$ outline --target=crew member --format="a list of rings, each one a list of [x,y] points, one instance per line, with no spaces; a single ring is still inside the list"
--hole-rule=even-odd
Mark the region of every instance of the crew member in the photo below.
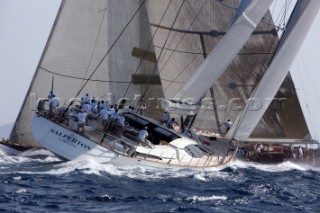
[[[153,147],[150,141],[147,140],[147,138],[149,135],[148,131],[148,127],[146,126],[145,125],[144,129],[140,130],[138,138],[142,143],[140,144],[144,145],[148,145],[149,147]]]
[[[228,119],[228,120],[225,124],[226,128],[226,132],[227,134],[230,129],[232,125],[232,122]]]
[[[81,106],[80,105],[80,110],[77,115],[78,121],[78,125],[77,129],[80,134],[84,134],[85,129],[86,119],[87,113],[83,111]]]

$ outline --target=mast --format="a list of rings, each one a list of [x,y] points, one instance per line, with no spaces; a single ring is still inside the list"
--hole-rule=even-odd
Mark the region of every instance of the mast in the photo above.
[[[320,1],[316,0],[299,0],[296,5],[294,10],[287,25],[287,29],[282,37],[272,62],[262,79],[250,98],[247,102],[243,112],[239,115],[232,128],[229,132],[227,136],[229,139],[234,138],[238,140],[247,140],[263,115],[266,111],[277,91],[287,74],[312,24],[312,23],[316,16],[320,7]]]
[[[214,115],[215,120],[217,129],[219,134],[223,133],[222,132],[222,130],[221,125],[219,120],[218,109],[213,86],[211,86],[210,89],[210,95],[212,100]],[[242,0],[236,13],[229,26],[229,28],[233,25],[245,10],[248,7],[251,2],[251,0]],[[201,33],[200,37],[203,54],[204,59],[206,59],[208,54],[207,55],[205,44],[204,37]],[[195,118],[187,118],[186,121],[187,121],[184,126],[185,126],[189,129],[190,129],[195,119]],[[191,119],[193,121],[191,122],[187,122]],[[198,116],[196,115],[194,115],[194,117]]]

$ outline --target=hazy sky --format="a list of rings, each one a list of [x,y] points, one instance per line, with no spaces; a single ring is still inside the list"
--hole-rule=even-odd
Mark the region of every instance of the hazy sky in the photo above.
[[[32,78],[37,66],[58,9],[60,4],[60,0],[0,0],[0,70],[1,74],[0,83],[0,95],[2,102],[0,105],[1,118],[0,116],[0,126],[9,123],[14,122],[20,109],[30,84]],[[0,135],[3,137],[0,130]]]
[[[14,122],[20,109],[34,73],[36,69],[55,17],[60,4],[60,0],[0,0],[0,70],[1,74],[0,83],[0,95],[2,102],[0,105],[1,118],[0,116],[0,126]],[[319,104],[314,108],[320,109],[320,95],[316,92],[315,88],[320,81],[320,71],[317,77],[311,76],[313,71],[317,71],[320,58],[320,44],[319,40],[320,28],[320,14],[316,19],[299,55],[297,64],[293,68],[295,71],[294,78],[301,82],[302,78],[307,78],[308,84],[295,83],[303,98],[308,95],[312,98],[304,98],[306,103],[302,103],[303,107],[307,109],[309,117],[316,118],[313,122],[319,122],[320,118],[320,112],[316,115],[310,114],[311,108],[308,104]],[[311,90],[308,92],[301,92],[302,87]],[[4,137],[1,133],[0,128],[0,138]],[[278,0],[274,2],[280,2],[286,0]],[[307,75],[302,73],[307,71]]]

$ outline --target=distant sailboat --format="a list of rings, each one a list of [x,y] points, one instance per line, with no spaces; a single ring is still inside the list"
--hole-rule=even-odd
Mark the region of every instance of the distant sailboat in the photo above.
[[[227,138],[234,138],[241,141],[247,141],[259,121],[269,106],[278,89],[285,78],[311,26],[320,8],[320,2],[311,0],[298,0],[292,13],[286,28],[286,30],[282,36],[270,65],[258,85],[255,89],[242,112],[238,117],[234,125],[228,133]],[[297,144],[315,144],[319,146],[319,142],[310,138],[302,138],[295,140],[283,140],[278,141],[278,144],[289,144],[293,145]],[[287,149],[281,152],[288,152],[282,154],[283,158],[291,157],[292,153],[291,153],[295,148],[291,147],[287,147]],[[265,139],[260,142],[259,139],[255,142],[268,144],[277,143],[274,141],[269,141]]]

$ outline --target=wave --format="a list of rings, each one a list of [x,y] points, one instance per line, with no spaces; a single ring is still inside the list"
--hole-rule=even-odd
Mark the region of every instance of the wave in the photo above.
[[[308,163],[301,163],[297,162],[285,161],[281,163],[273,164],[262,164],[253,162],[249,162],[236,159],[235,159],[230,166],[231,168],[236,169],[241,169],[252,168],[263,171],[268,172],[285,172],[294,170],[305,171],[309,171],[309,170],[313,171],[320,172],[320,168],[318,164]]]
[[[13,172],[14,168],[21,169],[22,165],[25,168],[21,171],[15,171],[21,173],[29,173],[27,174],[37,173],[55,175],[67,174],[75,171],[79,171],[85,174],[91,174],[100,176],[107,175],[120,176],[127,177],[132,179],[151,180],[175,178],[181,178],[190,177],[200,181],[207,182],[211,181],[213,179],[228,179],[233,182],[242,182],[244,178],[238,171],[244,169],[254,168],[254,169],[266,172],[285,172],[293,170],[306,171],[310,170],[313,171],[320,172],[320,168],[312,165],[303,165],[290,162],[285,162],[278,164],[260,164],[252,162],[246,162],[239,160],[234,160],[229,167],[223,168],[222,170],[214,169],[210,171],[205,171],[181,168],[161,169],[149,169],[139,166],[118,167],[106,164],[100,164],[90,160],[76,160],[66,162],[62,161],[50,152],[43,149],[20,151],[1,145],[0,146],[0,170],[4,170],[11,166],[11,172]]]
[[[212,201],[221,200],[227,200],[227,196],[217,196],[213,195],[208,197],[204,196],[195,196],[197,195],[189,197],[188,196],[187,200],[194,202]]]

